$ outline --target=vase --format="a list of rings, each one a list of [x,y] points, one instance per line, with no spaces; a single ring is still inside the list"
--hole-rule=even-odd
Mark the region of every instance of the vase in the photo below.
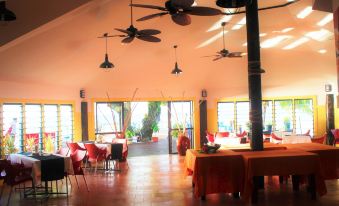
[[[182,135],[178,137],[177,144],[177,150],[179,155],[184,156],[186,155],[186,150],[190,148],[190,142],[189,138],[183,135]]]

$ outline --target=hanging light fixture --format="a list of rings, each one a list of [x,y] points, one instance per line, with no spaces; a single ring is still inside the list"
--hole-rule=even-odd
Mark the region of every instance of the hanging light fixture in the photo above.
[[[101,65],[100,63],[100,68],[102,68],[106,70],[109,70],[110,68],[114,68],[113,62],[112,64],[108,59],[107,48],[107,38],[109,37],[107,33],[106,33],[101,37],[98,38],[105,38],[106,46],[105,60],[104,61]]]
[[[6,8],[6,1],[4,0],[0,0],[0,21],[11,21],[16,20],[16,15],[11,11]]]
[[[179,69],[177,62],[177,52],[176,54],[177,45],[174,45],[175,55],[175,67],[172,71],[171,74],[173,74],[177,76],[183,72],[181,69]]]

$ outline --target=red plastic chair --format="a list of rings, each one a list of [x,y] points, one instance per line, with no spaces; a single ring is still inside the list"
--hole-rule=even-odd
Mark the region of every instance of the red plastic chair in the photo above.
[[[216,138],[220,138],[229,137],[229,132],[216,132],[215,136]]]
[[[281,141],[284,139],[282,138],[277,136],[273,133],[272,132],[271,136],[274,140]]]
[[[238,137],[244,137],[248,134],[247,133],[246,131],[241,132],[243,133],[237,134],[235,135]]]
[[[96,173],[97,168],[97,164],[98,162],[102,162],[106,160],[106,156],[107,150],[106,148],[102,149],[98,148],[95,144],[91,143],[89,144],[84,144],[85,148],[86,148],[88,157],[86,162],[85,169],[87,165],[87,162],[93,163],[94,161],[96,164],[95,171]]]
[[[70,149],[68,148],[62,147],[55,153],[65,156],[70,156]]]
[[[304,136],[310,136],[310,128],[306,133],[302,134]]]
[[[78,143],[74,142],[67,142],[67,145],[70,150],[70,154],[72,154],[77,150],[86,150],[86,149],[78,145]]]
[[[335,138],[333,145],[334,144],[335,147],[338,142],[339,144],[339,129],[332,129],[331,131]]]
[[[207,130],[206,132],[206,137],[208,141],[209,142],[214,143],[215,139],[215,135],[211,133],[210,134]]]
[[[11,186],[10,193],[8,198],[7,205],[9,205],[12,192],[14,186],[19,185],[26,182],[27,181],[32,181],[32,185],[34,185],[32,175],[31,177],[32,168],[25,168],[23,164],[11,164],[11,162],[7,160],[3,160],[2,163],[3,164],[6,175],[4,179],[4,183],[9,186]],[[23,189],[25,190],[25,183]]]
[[[79,185],[77,180],[76,175],[82,175],[88,192],[90,192],[89,191],[86,180],[84,174],[84,172],[81,166],[83,159],[85,159],[86,155],[86,151],[84,150],[77,150],[72,154],[70,155],[72,162],[73,167],[74,175],[78,188],[79,188]]]
[[[317,143],[322,144],[326,143],[327,134],[325,133],[322,137],[314,138],[311,139],[312,143]]]

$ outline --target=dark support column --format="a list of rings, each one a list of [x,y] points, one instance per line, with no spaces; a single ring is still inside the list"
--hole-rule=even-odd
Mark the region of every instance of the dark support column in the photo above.
[[[333,134],[332,134],[331,130],[334,129],[335,125],[334,120],[334,95],[332,94],[327,94],[326,97],[326,125],[327,139],[327,143],[331,145],[333,144],[334,138]]]
[[[206,137],[207,123],[207,101],[205,100],[200,100],[200,106],[199,104],[200,114],[200,146],[202,147],[204,143],[207,143]]]
[[[88,106],[87,102],[81,102],[81,119],[82,135],[82,141],[88,141]]]
[[[251,149],[255,151],[263,150],[263,136],[262,113],[262,104],[261,81],[261,73],[260,50],[259,28],[258,11],[258,7],[257,0],[252,0],[251,3],[247,3],[246,8],[247,30],[248,64],[248,75],[249,89],[250,111],[251,139]]]

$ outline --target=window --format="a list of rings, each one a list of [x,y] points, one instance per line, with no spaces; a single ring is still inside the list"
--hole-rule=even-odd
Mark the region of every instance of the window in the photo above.
[[[96,133],[99,134],[111,133],[112,134],[116,132],[121,132],[122,128],[123,120],[123,103],[121,102],[113,102],[109,103],[96,103]]]
[[[73,116],[72,105],[61,105],[60,108],[60,116],[61,134],[61,143],[62,147],[64,147],[66,146],[66,142],[68,142],[72,141],[73,133]]]
[[[58,148],[59,137],[58,130],[58,106],[56,105],[44,105],[44,131],[43,136],[44,142],[44,150],[49,152],[55,150],[55,148]]]
[[[237,133],[241,133],[244,131],[249,131],[249,102],[237,102],[236,105],[236,125],[237,129],[236,131]]]
[[[279,131],[292,132],[293,130],[293,120],[292,122],[293,116],[293,108],[292,110],[293,101],[291,100],[279,100],[275,101],[275,127],[274,129]]]
[[[221,102],[223,103],[218,103],[218,131],[228,131],[233,132],[234,130],[234,103],[232,102]]]
[[[262,105],[263,133],[271,133],[272,131],[291,132],[298,134],[306,134],[310,129],[310,135],[314,135],[314,120],[313,99],[299,99],[294,99],[263,100]],[[228,131],[233,132],[233,128],[236,128],[236,132],[244,131],[249,131],[248,125],[249,121],[249,102],[241,101],[236,101],[232,102],[218,102],[218,131]]]
[[[15,152],[21,152],[23,149],[23,145],[22,138],[23,130],[22,111],[23,113],[22,105],[18,104],[4,104],[3,107],[3,133],[2,135],[4,136],[3,143],[4,154],[7,154]]]
[[[35,149],[35,145],[38,145],[40,150],[51,152],[53,152],[59,148],[60,143],[64,143],[67,141],[72,141],[73,137],[73,110],[72,105],[60,105],[54,104],[52,105],[11,103],[5,103],[0,106],[0,112],[2,118],[0,120],[0,127],[2,130],[2,141],[1,154],[6,154],[25,151],[32,151]]]
[[[313,127],[314,123],[313,114],[313,101],[310,99],[297,99],[299,100],[295,100],[295,120],[296,125],[295,126],[297,135],[298,134],[304,134],[308,132],[309,129],[310,131],[310,135],[313,136]]]

